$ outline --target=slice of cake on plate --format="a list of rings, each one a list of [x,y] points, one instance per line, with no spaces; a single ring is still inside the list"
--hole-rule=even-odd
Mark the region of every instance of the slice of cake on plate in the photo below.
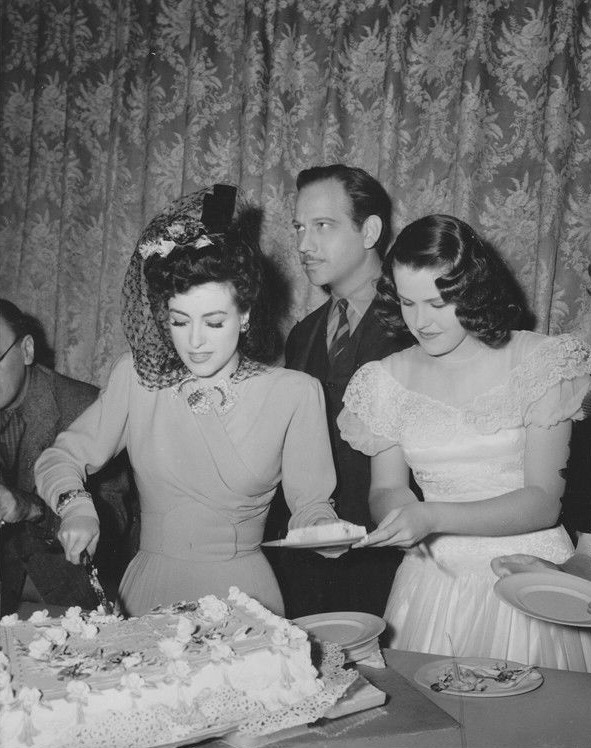
[[[364,538],[367,534],[366,528],[346,521],[341,520],[336,522],[324,523],[311,526],[296,528],[289,530],[285,540],[287,544],[324,543],[349,541],[353,543]]]
[[[354,681],[356,672],[343,670],[338,657],[319,674],[311,659],[311,649],[306,632],[268,610],[235,587],[225,600],[209,595],[194,603],[182,603],[130,620],[72,609],[58,620],[38,612],[24,622],[11,615],[0,620],[0,746],[43,748],[138,748],[194,742],[238,730],[251,735],[264,734],[314,721],[327,712]]]

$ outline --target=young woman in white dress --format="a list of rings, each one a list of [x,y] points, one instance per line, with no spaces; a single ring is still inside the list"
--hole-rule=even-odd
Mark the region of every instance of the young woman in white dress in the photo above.
[[[553,625],[528,617],[503,602],[492,592],[496,578],[489,564],[494,557],[516,553],[532,554],[560,563],[572,554],[572,544],[564,528],[558,524],[572,418],[581,417],[580,404],[590,382],[591,363],[588,348],[568,335],[552,337],[516,329],[522,313],[519,291],[505,265],[466,223],[447,215],[430,215],[412,223],[401,232],[386,260],[378,287],[385,324],[394,329],[400,315],[419,344],[361,368],[349,384],[339,424],[344,439],[371,456],[370,508],[377,526],[364,543],[369,546],[397,545],[408,550],[393,585],[385,613],[394,647],[446,655],[492,657],[573,670],[591,670],[591,634],[583,630]],[[425,497],[421,502],[408,486],[411,470]]]

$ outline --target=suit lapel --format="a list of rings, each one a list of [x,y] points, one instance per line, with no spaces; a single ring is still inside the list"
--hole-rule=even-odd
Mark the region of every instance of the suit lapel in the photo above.
[[[321,358],[326,359],[326,334],[328,314],[331,304],[330,298],[325,304],[320,307],[316,316],[309,328],[302,337],[301,344],[293,351],[293,355],[289,363],[289,368],[305,371],[317,376],[312,370],[316,371],[320,365],[322,367]],[[318,346],[322,344],[324,351],[324,356],[320,355],[321,351]],[[327,362],[326,360],[323,365],[326,366]]]

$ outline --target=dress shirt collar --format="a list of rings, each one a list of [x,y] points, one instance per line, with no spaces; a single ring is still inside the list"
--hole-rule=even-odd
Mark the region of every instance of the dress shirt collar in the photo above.
[[[377,277],[365,280],[346,297],[348,302],[347,315],[351,333],[352,333],[362,319],[373,300],[375,296],[376,290]],[[336,305],[339,298],[333,294],[331,297],[331,307],[329,313],[329,318],[333,313]]]

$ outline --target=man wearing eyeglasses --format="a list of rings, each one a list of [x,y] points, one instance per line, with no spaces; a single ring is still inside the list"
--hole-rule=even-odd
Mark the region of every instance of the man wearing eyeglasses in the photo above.
[[[67,428],[96,398],[98,391],[94,386],[64,376],[35,362],[35,340],[38,328],[36,321],[6,299],[0,299],[0,615],[15,613],[23,603],[26,610],[40,603],[43,607],[79,605],[84,608],[96,608],[97,601],[83,569],[66,561],[62,549],[53,536],[59,521],[35,492],[33,466],[40,453],[52,443],[59,432]],[[93,492],[102,504],[105,523],[119,539],[127,522],[126,500],[129,484],[124,465],[110,465],[106,474],[99,475]],[[110,572],[116,564],[111,555],[119,550],[112,547],[103,551],[112,557],[104,559]]]

